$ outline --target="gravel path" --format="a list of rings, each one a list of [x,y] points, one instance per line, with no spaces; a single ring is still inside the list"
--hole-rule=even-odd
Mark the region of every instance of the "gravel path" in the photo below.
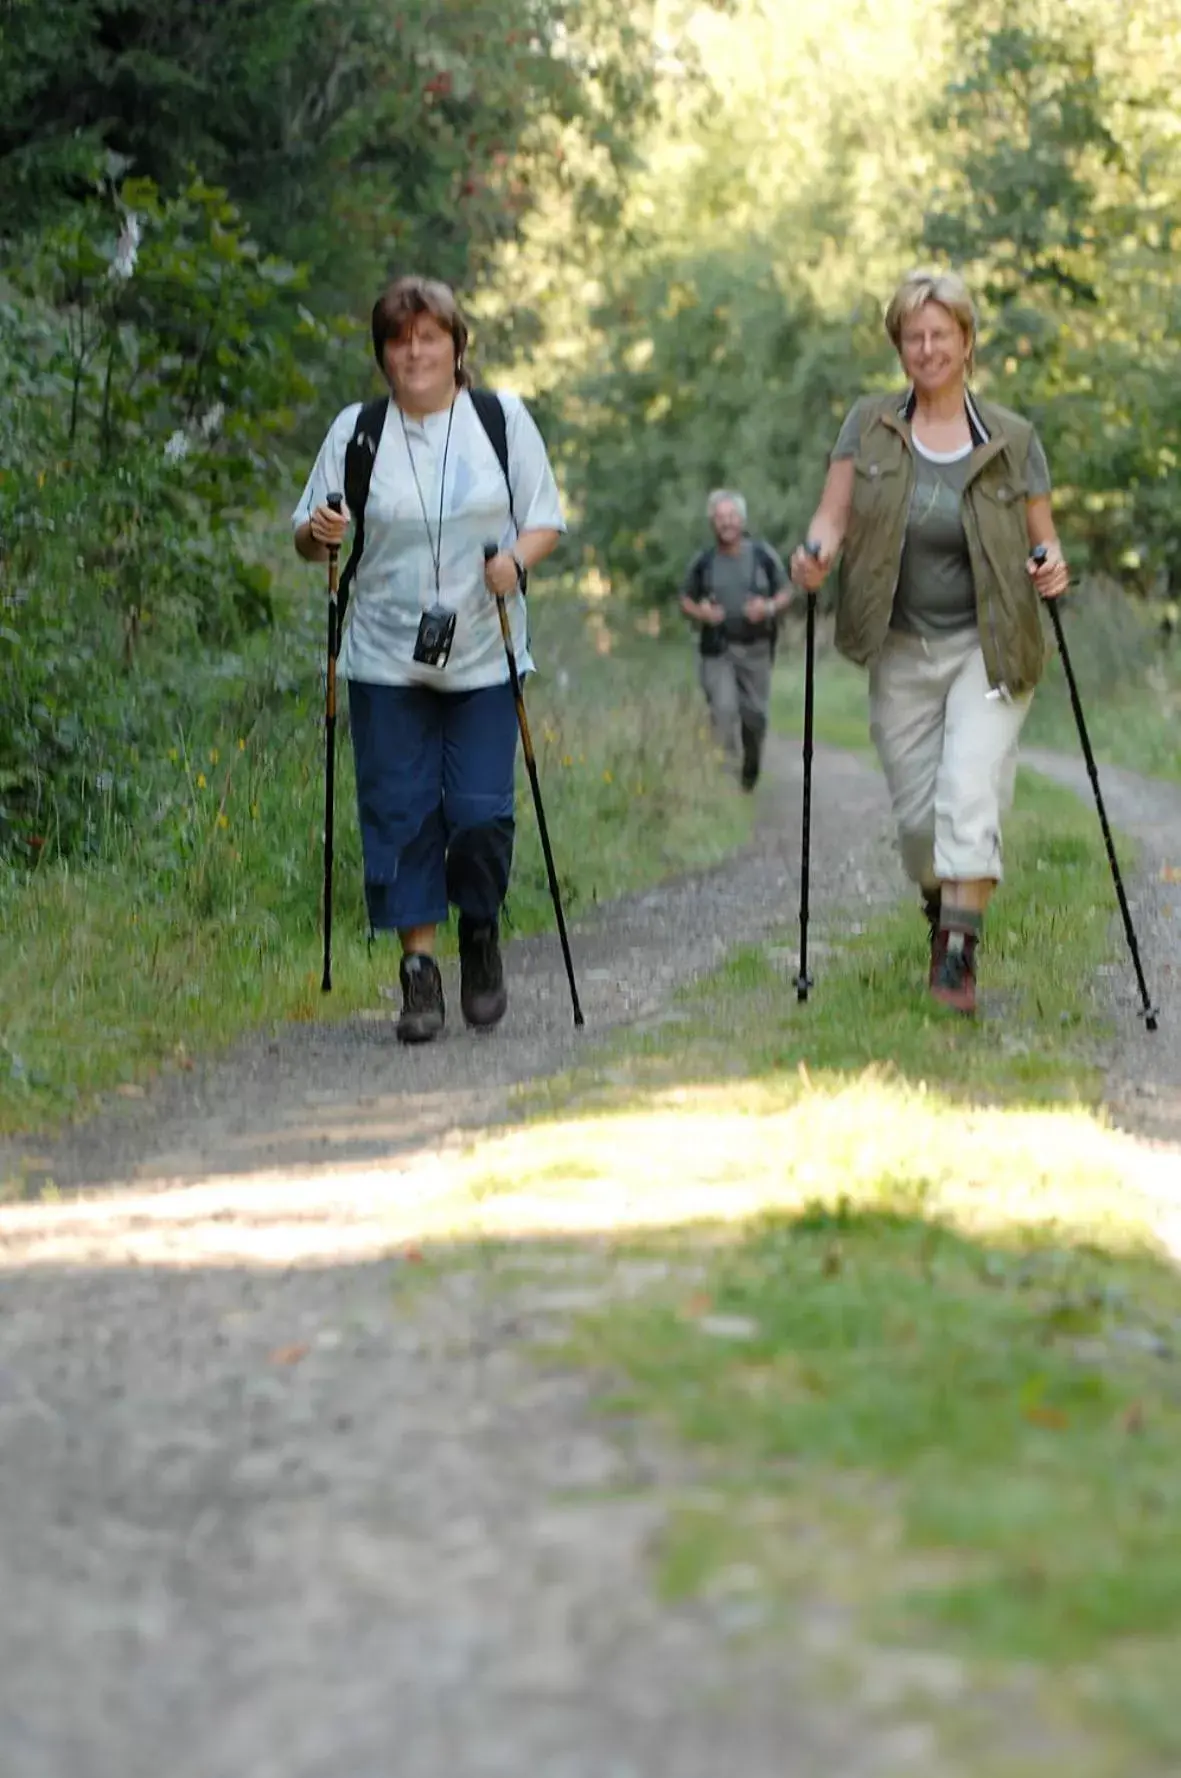
[[[0,1209],[0,1772],[7,1778],[719,1778],[957,1778],[929,1723],[964,1684],[953,1661],[897,1668],[857,1646],[839,1607],[793,1624],[791,1639],[742,1639],[753,1623],[740,1586],[688,1607],[659,1602],[652,1566],[670,1503],[701,1480],[650,1431],[594,1413],[594,1382],[531,1357],[536,1338],[560,1331],[577,1308],[652,1280],[642,1266],[610,1261],[594,1242],[532,1249],[526,1281],[498,1282],[481,1255],[426,1281],[387,1217],[409,1158],[507,1118],[512,1084],[560,1069],[612,1024],[659,1019],[673,989],[795,912],[799,796],[794,750],[775,747],[756,841],[737,862],[610,908],[574,936],[589,1031],[574,1034],[555,940],[511,946],[511,1014],[492,1041],[453,1030],[443,1045],[414,1053],[394,1044],[389,1004],[341,1027],[295,1027],[111,1110],[51,1145],[8,1144],[0,1168],[91,1191],[80,1203]],[[838,885],[845,907],[898,894],[880,777],[860,761],[828,751],[817,757],[816,885]],[[991,1770],[1089,1771],[1082,1749],[1041,1733],[1022,1700],[989,1697]],[[1155,923],[1144,948],[1164,996],[1181,934],[1145,880],[1137,905]],[[1155,1043],[1125,1020],[1116,1083],[1173,1065],[1167,1018]],[[831,1698],[817,1690],[814,1659],[837,1654],[854,1679]],[[349,1201],[332,1176],[349,1165],[380,1186]],[[1113,815],[1136,832],[1131,810],[1112,785]],[[1181,857],[1181,808],[1167,841]]]
[[[575,930],[571,942],[587,1028],[575,1032],[560,951],[554,936],[515,941],[506,950],[510,1011],[495,1036],[468,1034],[459,1019],[457,967],[444,965],[449,1024],[444,1043],[406,1050],[394,1041],[395,1002],[382,998],[368,1015],[329,1025],[291,1025],[273,1038],[253,1038],[217,1063],[162,1080],[144,1100],[121,1099],[56,1142],[0,1140],[0,1180],[21,1174],[32,1189],[48,1178],[61,1190],[138,1181],[172,1184],[227,1173],[348,1161],[379,1162],[505,1118],[513,1085],[563,1070],[605,1030],[658,1017],[674,990],[712,968],[735,944],[756,939],[798,915],[799,752],[773,736],[755,841],[737,860],[614,904]],[[838,751],[817,749],[813,797],[814,905],[817,928],[836,911],[824,901],[834,883],[843,905],[895,898],[901,888],[887,838],[887,805],[880,776],[865,763]]]
[[[884,1778],[927,1770],[927,1730],[892,1713],[821,1704],[786,1655],[742,1654],[732,1604],[663,1609],[652,1588],[651,1557],[678,1473],[653,1439],[594,1419],[589,1380],[539,1368],[530,1345],[596,1291],[626,1287],[592,1255],[536,1254],[538,1284],[504,1295],[462,1268],[402,1302],[397,1284],[410,1270],[371,1203],[351,1218],[317,1181],[328,1167],[365,1161],[394,1186],[401,1156],[503,1117],[511,1084],[564,1066],[597,1030],[656,1015],[674,988],[713,964],[729,945],[771,929],[794,904],[798,790],[789,749],[774,752],[757,842],[730,867],[629,900],[575,935],[589,1031],[575,1035],[553,939],[511,946],[512,1012],[492,1042],[454,1031],[436,1048],[406,1052],[394,1044],[390,1008],[340,1027],[294,1028],[105,1114],[41,1152],[60,1187],[125,1187],[98,1202],[0,1211],[0,1771],[8,1778],[665,1778],[715,1778],[724,1761],[743,1778]],[[823,880],[882,894],[885,804],[877,774],[837,754],[817,761],[816,859]],[[136,1243],[150,1217],[125,1190],[134,1183],[158,1213],[178,1206],[173,1242],[154,1263]],[[274,1215],[297,1227],[299,1265],[274,1250]],[[5,1161],[36,1176],[28,1145],[9,1145]],[[209,1205],[195,1181],[222,1180],[224,1197]]]

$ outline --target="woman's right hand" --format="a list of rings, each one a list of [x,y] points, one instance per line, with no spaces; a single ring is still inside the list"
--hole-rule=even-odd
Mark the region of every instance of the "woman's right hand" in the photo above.
[[[312,513],[309,522],[310,537],[317,543],[328,547],[340,547],[352,518],[346,506],[342,504],[341,511],[332,510],[326,503],[317,506]]]
[[[831,566],[833,551],[826,551],[824,539],[811,537],[808,545],[799,545],[790,558],[790,575],[793,583],[807,593],[817,593],[823,585]]]

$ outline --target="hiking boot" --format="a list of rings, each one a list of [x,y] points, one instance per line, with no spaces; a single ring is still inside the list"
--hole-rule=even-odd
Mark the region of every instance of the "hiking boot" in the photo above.
[[[975,954],[977,940],[973,934],[952,933],[945,928],[937,932],[932,948],[929,989],[935,999],[952,1009],[967,1015],[974,1015],[977,1009],[976,1001]],[[953,938],[962,940],[962,945],[950,943]]]
[[[761,754],[761,740],[745,732],[743,736],[742,762],[740,774],[740,786],[743,791],[750,792],[755,788],[760,774]]]
[[[475,922],[460,914],[458,935],[461,976],[461,1008],[466,1024],[476,1028],[492,1028],[504,1017],[508,1000],[500,949],[497,921]]]
[[[445,1009],[441,975],[433,957],[420,953],[409,953],[401,959],[399,974],[404,1003],[395,1029],[398,1042],[413,1044],[430,1042],[444,1031]]]

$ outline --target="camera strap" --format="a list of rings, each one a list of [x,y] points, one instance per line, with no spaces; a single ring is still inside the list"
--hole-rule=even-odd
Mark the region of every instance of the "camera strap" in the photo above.
[[[453,397],[448,414],[439,485],[439,508],[436,534],[432,536],[429,516],[411,446],[404,411],[398,409],[406,449],[427,535],[434,574],[435,598],[439,602],[441,589],[441,558],[443,535],[443,524],[445,481],[456,399]]]

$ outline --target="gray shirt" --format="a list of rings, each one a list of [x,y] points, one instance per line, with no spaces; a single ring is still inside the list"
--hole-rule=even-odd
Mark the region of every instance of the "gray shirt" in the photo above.
[[[977,620],[975,594],[962,515],[962,496],[969,474],[973,446],[953,454],[932,453],[914,439],[915,477],[890,628],[932,638],[972,628]],[[1027,498],[1050,493],[1051,481],[1044,450],[1035,432],[1031,439],[1027,463]],[[859,417],[855,408],[843,423],[831,459],[855,457],[859,442]]]
[[[737,553],[728,554],[716,548],[709,553],[703,572],[699,572],[700,556],[691,564],[682,587],[682,596],[696,600],[703,597],[713,598],[725,612],[723,631],[728,639],[738,641],[754,639],[767,634],[767,625],[752,626],[743,611],[750,597],[772,597],[788,583],[788,576],[782,560],[770,545],[760,540],[757,551],[751,538],[743,538]]]

